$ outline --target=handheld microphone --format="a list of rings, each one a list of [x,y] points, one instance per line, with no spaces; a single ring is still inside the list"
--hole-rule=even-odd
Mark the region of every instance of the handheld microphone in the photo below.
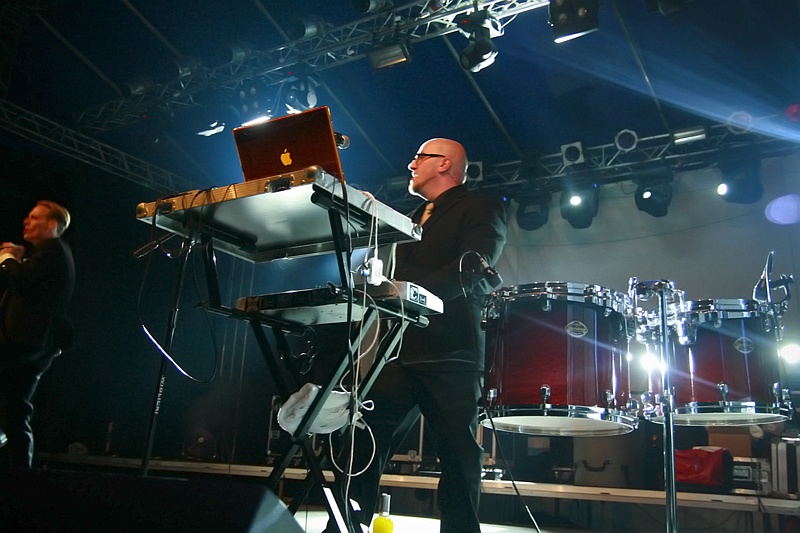
[[[334,136],[337,147],[342,150],[347,149],[350,145],[350,140],[349,136],[342,134],[338,132],[334,132]]]
[[[494,268],[493,269],[479,253],[479,261],[481,272],[484,277],[493,288],[497,288],[501,286],[503,282],[501,277]]]

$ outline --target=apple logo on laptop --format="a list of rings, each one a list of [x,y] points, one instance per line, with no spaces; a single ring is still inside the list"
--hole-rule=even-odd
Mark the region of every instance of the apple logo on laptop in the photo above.
[[[292,159],[290,154],[288,151],[288,149],[284,149],[284,152],[281,154],[280,159],[281,161],[284,166],[288,166],[292,164]]]

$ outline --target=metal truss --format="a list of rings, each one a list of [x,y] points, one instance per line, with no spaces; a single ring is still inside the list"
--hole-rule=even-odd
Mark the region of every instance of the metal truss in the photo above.
[[[314,36],[297,40],[263,51],[248,51],[242,59],[216,67],[195,67],[184,76],[168,83],[143,88],[142,92],[127,98],[120,98],[83,111],[76,117],[79,129],[93,131],[108,131],[139,122],[143,114],[157,110],[169,113],[181,108],[201,105],[197,100],[198,95],[209,88],[235,89],[239,83],[258,77],[267,85],[275,85],[294,79],[287,73],[301,62],[314,71],[320,71],[364,58],[370,50],[398,39],[405,39],[410,45],[457,31],[456,17],[473,10],[476,3],[472,0],[427,0],[408,3],[339,27],[327,29]],[[500,21],[527,11],[548,5],[548,0],[488,0],[480,3],[480,8],[488,10],[492,17]]]
[[[468,181],[468,187],[518,198],[560,192],[568,176],[591,181],[599,185],[633,181],[643,176],[652,175],[652,171],[677,172],[706,168],[725,161],[738,161],[753,157],[761,158],[778,157],[800,152],[800,143],[754,133],[733,133],[726,124],[718,124],[711,127],[705,140],[676,146],[670,133],[639,139],[635,148],[624,152],[613,143],[583,148],[584,163],[575,166],[566,163],[561,152],[543,156],[534,161],[513,161],[491,166],[483,166],[483,175],[480,180]],[[406,191],[407,177],[397,177],[380,186],[374,193],[380,200],[398,208],[415,204],[417,200]]]
[[[109,173],[163,193],[176,193],[196,189],[196,185],[185,178],[155,166],[65,127],[0,98],[0,129],[27,139],[53,150],[101,169]]]

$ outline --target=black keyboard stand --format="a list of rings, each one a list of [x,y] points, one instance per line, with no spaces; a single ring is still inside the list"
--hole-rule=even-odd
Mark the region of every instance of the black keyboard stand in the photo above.
[[[316,183],[295,188],[286,192],[263,194],[252,192],[253,182],[204,193],[195,191],[154,203],[140,205],[139,218],[185,238],[175,303],[170,314],[166,347],[168,351],[174,331],[177,304],[192,243],[200,242],[203,246],[203,261],[208,293],[207,311],[248,322],[282,402],[289,399],[295,382],[290,386],[284,378],[285,362],[292,358],[285,334],[302,332],[306,326],[256,312],[248,313],[222,304],[215,255],[215,244],[233,256],[256,262],[319,253],[336,253],[340,287],[353,307],[357,304],[349,271],[349,250],[354,246],[364,247],[369,241],[372,204],[365,208],[365,197],[361,192],[332,180],[317,168]],[[351,363],[370,327],[383,318],[393,317],[388,333],[383,337],[373,364],[360,384],[357,402],[362,402],[384,365],[386,357],[394,352],[408,324],[426,327],[428,318],[412,311],[403,312],[371,299],[363,311],[360,327],[351,334],[347,348],[338,365],[321,388],[292,436],[292,443],[276,462],[267,481],[269,488],[276,493],[280,481],[299,449],[309,469],[300,497],[293,500],[290,509],[294,514],[316,484],[322,488],[329,514],[333,519],[352,516],[349,507],[327,481],[321,466],[322,458],[316,455],[312,447],[309,431],[335,387],[351,367]],[[273,241],[267,220],[272,212],[279,221],[297,213],[299,232],[319,227],[321,209],[326,210],[331,234],[322,231],[301,243],[292,243],[283,236]],[[381,244],[416,240],[420,237],[419,230],[407,218],[380,204]],[[148,444],[142,466],[142,475],[147,473],[159,406],[163,399],[166,358],[157,384],[153,416],[148,435]],[[337,522],[341,533],[357,533],[356,525],[346,518]],[[277,353],[270,347],[265,328],[271,329],[276,341]],[[238,231],[239,225],[252,229]]]

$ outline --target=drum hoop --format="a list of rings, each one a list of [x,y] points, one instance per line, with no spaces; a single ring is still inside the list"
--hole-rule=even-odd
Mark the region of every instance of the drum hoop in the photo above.
[[[528,405],[494,406],[480,413],[481,420],[488,419],[490,414],[492,419],[498,419],[510,416],[545,416],[589,419],[612,422],[627,426],[635,429],[638,424],[638,418],[622,411],[614,409],[606,409],[598,407],[575,405],[538,405]]]
[[[756,300],[732,299],[708,299],[704,300],[697,300],[684,302],[683,311],[686,315],[694,316],[698,317],[698,322],[705,322],[707,319],[700,320],[699,317],[706,317],[714,315],[720,318],[747,318],[761,316],[760,305]]]
[[[629,298],[626,294],[617,292],[599,285],[572,282],[548,281],[514,286],[501,290],[502,298],[508,301],[515,301],[522,298],[543,298],[552,300],[591,304],[604,308],[608,308],[624,315],[629,308]]]

